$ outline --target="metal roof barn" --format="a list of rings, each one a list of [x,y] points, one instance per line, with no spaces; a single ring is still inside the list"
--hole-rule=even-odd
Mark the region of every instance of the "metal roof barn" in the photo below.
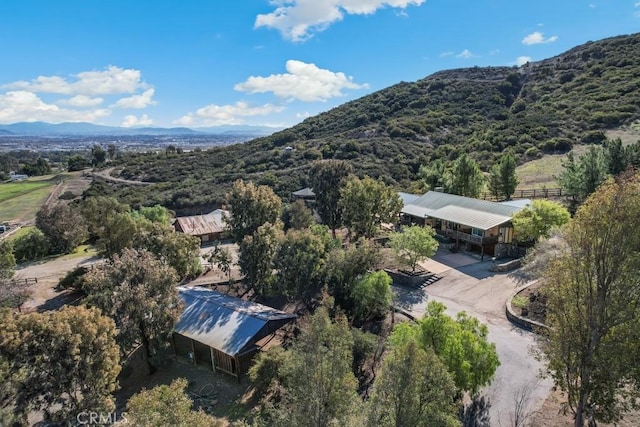
[[[217,370],[221,370],[239,378],[248,368],[252,357],[259,349],[257,342],[271,334],[281,327],[293,320],[296,316],[264,305],[232,297],[209,289],[198,287],[178,287],[179,295],[184,304],[184,309],[174,328],[174,347],[179,355],[178,341],[182,341],[182,349],[187,348],[190,358],[195,358],[195,362],[205,362]]]

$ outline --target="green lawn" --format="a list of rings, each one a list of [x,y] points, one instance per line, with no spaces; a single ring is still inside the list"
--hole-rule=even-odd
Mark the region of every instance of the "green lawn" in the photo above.
[[[34,219],[36,214],[51,191],[55,187],[57,180],[49,176],[45,178],[41,177],[20,182],[0,183],[0,222],[11,221],[25,221]]]

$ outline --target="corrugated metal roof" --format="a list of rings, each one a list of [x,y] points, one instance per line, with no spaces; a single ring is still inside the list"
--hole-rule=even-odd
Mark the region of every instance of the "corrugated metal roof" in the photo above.
[[[296,191],[291,194],[296,197],[315,197],[315,194],[311,188],[307,187]]]
[[[297,316],[267,306],[231,297],[209,289],[197,287],[178,287],[179,296],[186,306],[174,328],[175,332],[223,352],[232,356],[237,355],[254,343],[254,337],[271,321],[278,321],[292,319]]]
[[[458,206],[450,205],[431,212],[428,216],[435,218],[448,221],[467,226],[483,230],[488,230],[496,226],[507,222],[511,220],[511,216],[500,215],[462,207]]]
[[[410,215],[415,217],[424,218],[428,217],[430,212],[432,212],[432,209],[429,209],[411,204],[404,206],[401,211],[403,214]]]
[[[226,224],[224,220],[224,215],[228,215],[228,212],[220,209],[218,209],[204,215],[188,216],[175,218],[181,230],[186,234],[197,236],[218,233],[224,231]]]
[[[400,192],[398,192],[398,194],[402,200],[403,202],[403,206],[405,206],[411,204],[416,200],[421,197],[420,195],[416,195],[408,193]]]
[[[506,222],[510,220],[513,214],[522,209],[526,203],[499,203],[433,191],[429,191],[412,202],[404,206],[401,212],[405,214],[420,218],[431,217],[485,230]]]
[[[519,210],[520,208],[499,203],[444,193],[432,191],[429,191],[410,204],[412,205],[433,210],[437,210],[446,206],[452,205],[475,210],[501,215],[510,216]]]

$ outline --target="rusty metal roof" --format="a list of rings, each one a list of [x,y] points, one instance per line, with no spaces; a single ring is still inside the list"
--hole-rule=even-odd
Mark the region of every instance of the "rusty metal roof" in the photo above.
[[[188,216],[175,218],[178,224],[183,233],[196,236],[219,233],[224,232],[226,224],[224,220],[224,216],[229,214],[228,212],[220,209],[218,209],[204,215]]]

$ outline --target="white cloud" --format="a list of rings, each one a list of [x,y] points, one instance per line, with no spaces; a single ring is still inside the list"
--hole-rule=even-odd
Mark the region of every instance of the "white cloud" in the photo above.
[[[523,44],[528,45],[542,44],[555,42],[558,38],[556,35],[545,38],[543,33],[536,31],[524,37],[522,41]]]
[[[57,104],[83,108],[88,107],[94,107],[103,103],[104,99],[100,97],[93,98],[85,95],[77,95],[73,97],[66,99],[62,99],[57,102]]]
[[[136,126],[149,126],[153,124],[153,120],[148,117],[147,114],[141,114],[143,115],[139,118],[134,115],[126,115],[120,126],[128,128]]]
[[[456,55],[456,58],[467,59],[469,59],[474,57],[477,56],[470,51],[471,50],[465,49],[463,51]]]
[[[426,0],[272,0],[271,4],[277,7],[273,12],[266,14],[258,14],[253,28],[267,27],[277,29],[287,39],[298,42],[307,40],[312,37],[314,33],[323,31],[333,23],[342,20],[345,13],[351,15],[359,15],[374,14],[379,8],[389,7],[403,9],[411,5],[419,6]]]
[[[442,52],[439,56],[442,58],[454,55],[454,52],[450,51],[445,51],[447,52]]]
[[[284,107],[271,104],[267,104],[260,106],[251,106],[245,102],[240,101],[232,105],[219,105],[211,104],[197,110],[196,113],[190,113],[178,119],[173,121],[173,125],[186,126],[198,125],[203,126],[212,126],[238,124],[244,124],[244,118],[254,116],[263,116],[282,111]]]
[[[518,56],[514,62],[515,65],[520,66],[532,61],[532,58],[528,56]]]
[[[639,8],[640,6],[640,2],[636,2],[634,5],[634,7]]]
[[[146,88],[147,85],[141,80],[141,71],[133,69],[125,69],[115,66],[110,66],[102,71],[86,71],[74,75],[72,81],[59,76],[40,76],[30,81],[17,81],[3,86],[4,88],[22,90],[37,93],[46,93],[65,94],[69,95],[76,94],[92,96],[101,95],[127,93],[132,93],[141,88]]]
[[[301,119],[305,119],[311,116],[311,113],[307,112],[309,111],[306,111],[302,112],[298,112],[295,114],[296,118]]]
[[[494,55],[496,55],[500,53],[500,49],[493,49],[489,51],[489,54],[493,56]]]
[[[142,93],[128,97],[118,100],[115,104],[116,107],[124,109],[140,109],[145,108],[151,105],[155,105],[158,103],[152,99],[156,89],[150,88]]]
[[[343,96],[342,89],[359,89],[368,88],[367,84],[360,84],[354,83],[352,77],[340,72],[333,72],[329,70],[319,68],[314,63],[306,63],[295,60],[287,60],[286,65],[287,74],[273,74],[267,77],[257,76],[251,76],[244,82],[235,85],[234,90],[250,93],[262,93],[271,92],[280,98],[295,99],[308,102],[319,101],[325,101],[330,98]]]
[[[93,122],[102,117],[109,116],[110,109],[82,110],[65,109],[53,104],[46,103],[35,94],[28,91],[19,90],[17,91],[10,91],[4,94],[0,94],[0,123],[5,123],[43,121],[54,123],[69,122]]]

